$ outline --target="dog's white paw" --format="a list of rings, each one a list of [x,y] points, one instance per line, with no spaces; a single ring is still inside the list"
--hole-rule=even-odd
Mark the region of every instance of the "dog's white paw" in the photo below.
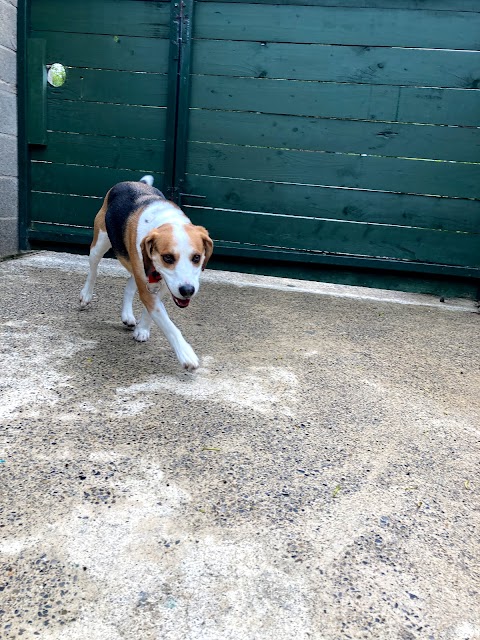
[[[85,288],[81,290],[80,297],[80,304],[81,308],[85,308],[89,306],[92,300],[92,292]]]
[[[121,318],[124,325],[129,329],[133,329],[136,325],[136,320],[133,314],[126,313],[122,313]]]
[[[140,342],[144,342],[148,340],[150,336],[150,331],[149,329],[141,328],[137,325],[133,332],[133,337],[136,341]]]
[[[177,353],[177,357],[180,363],[185,370],[189,371],[193,371],[197,369],[199,365],[199,360],[192,348],[187,342],[179,349]]]

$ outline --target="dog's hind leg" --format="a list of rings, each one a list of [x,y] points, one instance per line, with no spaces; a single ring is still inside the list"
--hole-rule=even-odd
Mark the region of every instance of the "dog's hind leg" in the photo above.
[[[101,259],[111,246],[105,226],[105,220],[106,198],[104,204],[96,216],[94,226],[94,236],[91,247],[89,257],[90,268],[86,282],[80,294],[80,303],[82,308],[88,307],[92,299],[93,291],[97,275],[98,265]]]
[[[132,275],[128,280],[125,288],[123,300],[123,304],[121,318],[123,323],[127,328],[132,329],[136,326],[136,321],[133,310],[133,301],[134,297],[137,287],[135,280]]]

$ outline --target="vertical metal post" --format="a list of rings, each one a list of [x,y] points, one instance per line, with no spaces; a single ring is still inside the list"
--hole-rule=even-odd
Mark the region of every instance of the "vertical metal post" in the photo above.
[[[180,56],[181,30],[181,17],[180,0],[177,2],[172,0],[171,4],[170,25],[170,44],[169,53],[168,76],[167,105],[165,153],[165,159],[164,164],[165,170],[163,191],[168,199],[176,201],[174,190],[175,162],[176,135],[177,125],[178,81],[178,73]]]
[[[181,204],[181,197],[184,190],[187,154],[190,97],[190,76],[192,41],[192,28],[194,5],[194,0],[184,0],[182,3],[182,21],[179,78],[179,86],[177,120],[177,134],[175,164],[175,185],[178,195],[178,203]]]
[[[194,4],[194,0],[181,0],[172,3],[168,93],[167,114],[167,129],[165,151],[165,191],[166,197],[181,205],[181,196],[185,179],[188,133],[188,126],[190,95],[190,75],[191,55],[192,23]]]
[[[18,161],[18,223],[19,245],[20,251],[29,249],[28,238],[28,229],[30,222],[29,200],[30,184],[29,155],[27,137],[27,115],[26,111],[27,95],[27,37],[29,26],[28,0],[19,0],[17,8],[17,83]]]

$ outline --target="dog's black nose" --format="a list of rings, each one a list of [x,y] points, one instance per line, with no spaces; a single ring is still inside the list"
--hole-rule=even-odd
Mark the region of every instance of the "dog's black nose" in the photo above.
[[[195,291],[195,289],[192,285],[188,284],[179,287],[179,292],[182,297],[187,298],[187,299],[192,297]]]

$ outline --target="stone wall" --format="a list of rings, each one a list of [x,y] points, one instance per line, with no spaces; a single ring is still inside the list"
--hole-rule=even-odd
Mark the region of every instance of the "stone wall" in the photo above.
[[[17,137],[17,92],[16,88],[17,8],[17,0],[0,0],[0,256],[16,254],[18,250],[18,194]]]

